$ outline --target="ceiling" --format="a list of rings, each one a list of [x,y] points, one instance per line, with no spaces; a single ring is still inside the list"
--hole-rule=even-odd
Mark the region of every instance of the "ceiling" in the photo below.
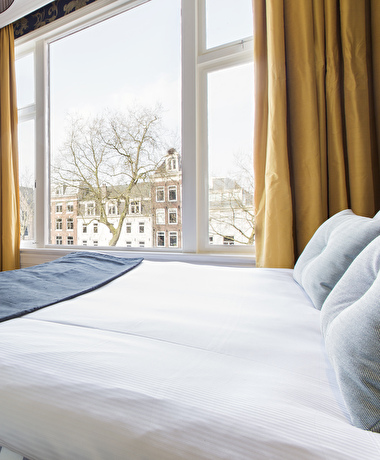
[[[15,21],[20,18],[51,2],[53,0],[15,0],[13,4],[4,12],[0,14],[0,28]]]

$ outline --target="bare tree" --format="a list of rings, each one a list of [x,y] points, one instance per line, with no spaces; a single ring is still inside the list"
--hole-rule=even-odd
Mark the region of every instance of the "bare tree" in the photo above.
[[[95,205],[95,212],[97,220],[108,228],[112,235],[108,245],[113,246],[117,244],[125,218],[128,213],[130,200],[138,191],[139,187],[149,182],[151,174],[156,170],[158,164],[161,159],[157,153],[160,149],[160,140],[162,136],[161,116],[159,107],[153,110],[139,107],[131,110],[126,114],[111,112],[85,120],[81,118],[72,118],[69,130],[59,158],[54,163],[53,175],[55,184],[74,187],[81,201],[92,201]],[[111,215],[107,211],[107,204],[111,201],[117,209],[117,213]],[[86,213],[82,210],[82,216]],[[118,218],[114,219],[115,214]]]
[[[33,232],[34,212],[34,197],[33,176],[31,172],[25,169],[20,176],[20,236],[21,240],[30,240],[34,238]]]

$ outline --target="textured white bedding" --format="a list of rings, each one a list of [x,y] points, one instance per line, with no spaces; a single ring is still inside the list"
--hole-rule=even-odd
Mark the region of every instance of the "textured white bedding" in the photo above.
[[[291,270],[208,267],[172,262],[144,262],[133,271],[94,292],[47,308],[26,316],[0,324],[0,444],[31,459],[47,460],[222,459],[308,459],[380,459],[380,434],[363,431],[351,425],[337,387],[332,369],[327,359],[320,331],[320,312],[314,309],[304,291],[293,281]]]

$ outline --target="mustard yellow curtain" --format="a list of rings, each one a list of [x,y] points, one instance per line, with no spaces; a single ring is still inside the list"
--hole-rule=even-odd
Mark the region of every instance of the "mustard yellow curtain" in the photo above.
[[[4,27],[0,31],[0,171],[1,175],[0,192],[0,270],[9,270],[19,268],[20,252],[19,254],[20,238],[18,166],[17,118],[16,90],[15,81],[15,66],[13,25]]]
[[[256,100],[254,158],[256,222],[256,254],[258,266],[275,267],[293,267],[295,261],[318,226],[330,216],[349,206],[357,215],[372,216],[379,209],[380,201],[379,163],[380,119],[380,0],[253,0],[255,83]]]

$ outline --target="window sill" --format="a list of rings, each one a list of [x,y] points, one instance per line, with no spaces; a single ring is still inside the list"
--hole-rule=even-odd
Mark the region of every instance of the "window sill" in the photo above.
[[[146,260],[153,261],[178,261],[196,264],[209,265],[234,266],[239,267],[255,267],[255,258],[253,254],[237,254],[215,253],[202,254],[164,251],[142,251],[136,248],[136,250],[120,251],[115,250],[109,251],[99,248],[94,249],[89,247],[83,248],[64,248],[60,249],[51,247],[46,248],[21,248],[20,252],[21,268],[27,267],[54,260],[71,252],[78,251],[88,251],[95,250],[121,257],[131,258],[142,257]]]

